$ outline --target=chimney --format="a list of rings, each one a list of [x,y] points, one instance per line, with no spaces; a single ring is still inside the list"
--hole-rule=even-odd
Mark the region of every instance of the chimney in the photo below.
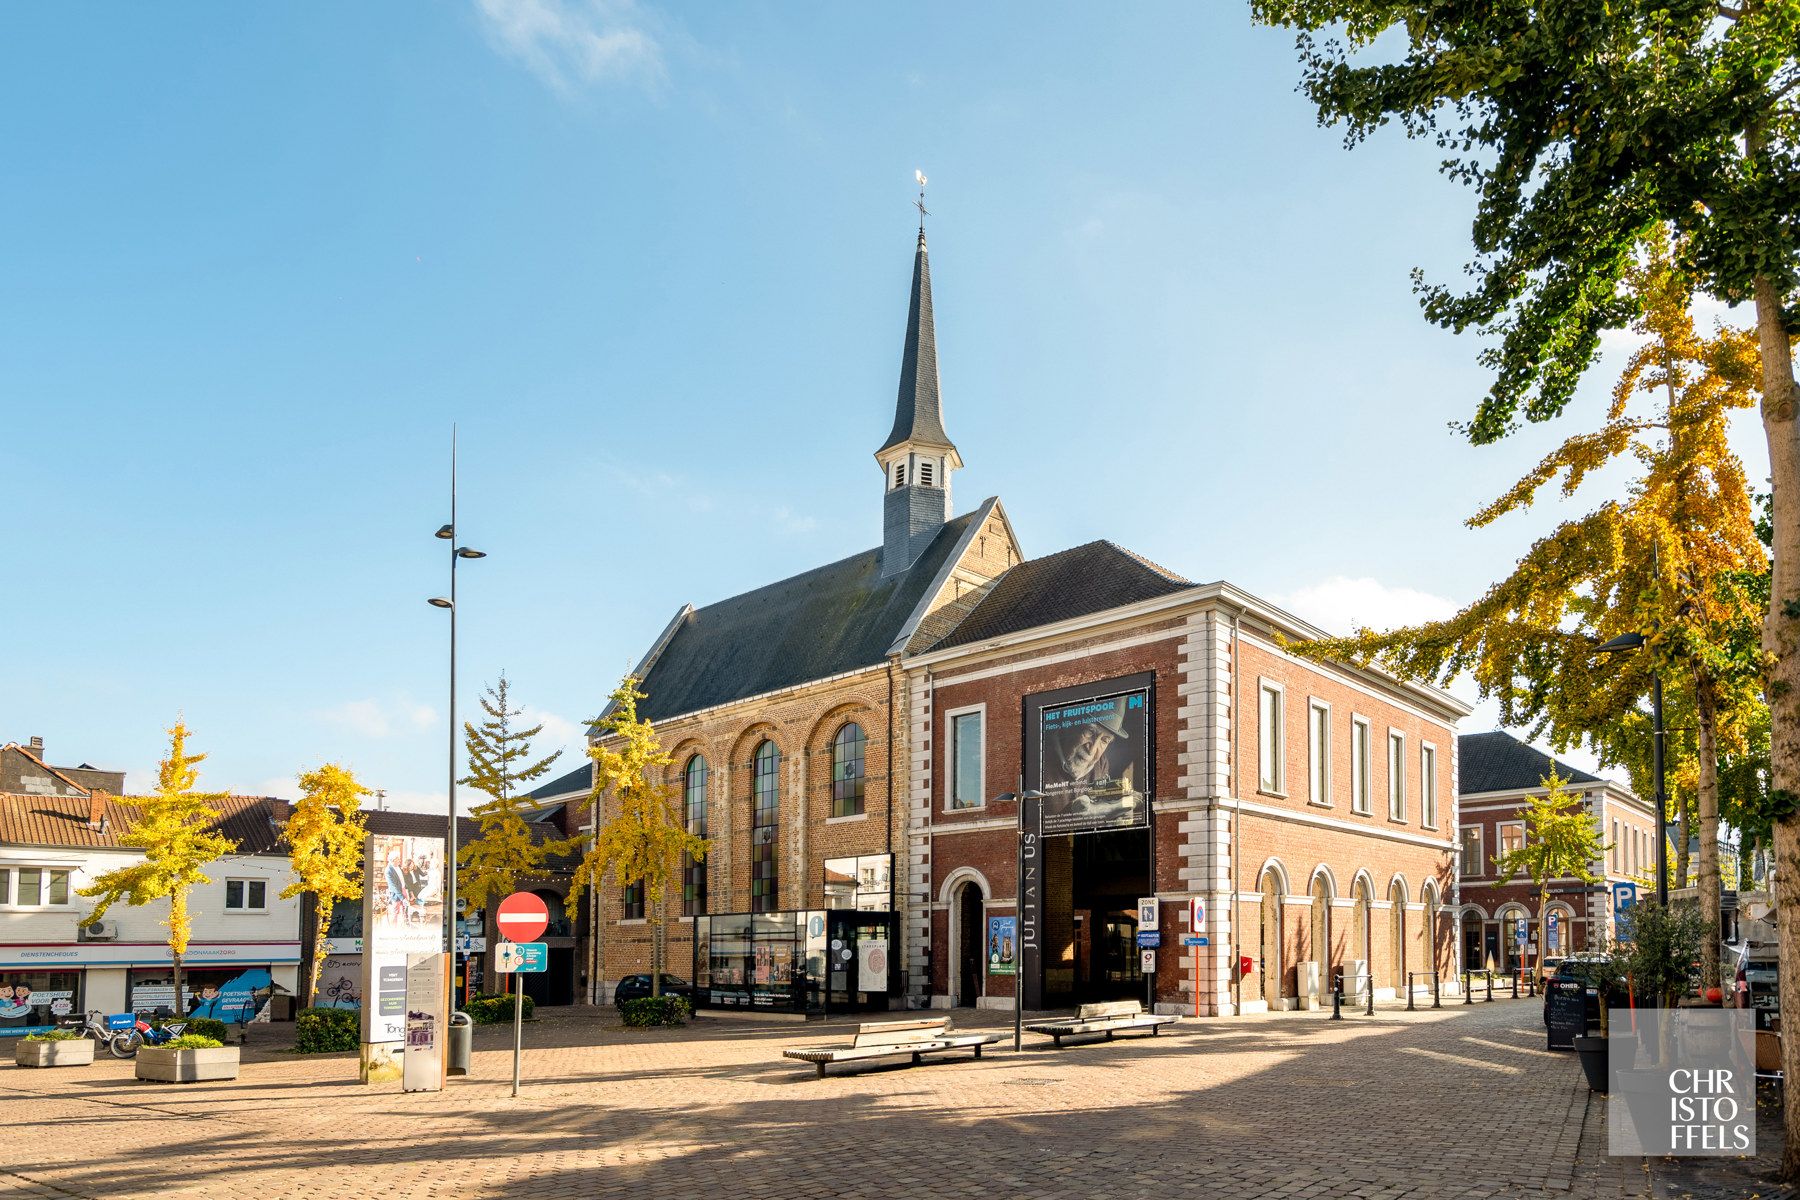
[[[33,755],[42,760],[44,755],[44,742],[42,736],[34,736],[29,737],[28,749]]]
[[[89,830],[104,831],[105,823],[105,809],[108,796],[105,792],[96,789],[88,793],[88,826]]]

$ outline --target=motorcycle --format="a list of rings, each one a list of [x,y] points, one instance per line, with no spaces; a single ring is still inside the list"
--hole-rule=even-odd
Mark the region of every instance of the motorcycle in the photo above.
[[[139,1015],[134,1028],[113,1035],[107,1048],[114,1057],[122,1059],[134,1058],[143,1046],[160,1046],[182,1035],[187,1028],[188,1020],[176,1021],[162,1020],[160,1024],[152,1024]],[[160,1019],[173,1015],[172,1010],[162,1006],[152,1015]]]

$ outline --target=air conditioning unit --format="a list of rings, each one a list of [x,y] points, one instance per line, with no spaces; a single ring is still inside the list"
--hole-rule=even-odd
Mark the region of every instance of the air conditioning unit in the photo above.
[[[118,926],[116,921],[104,920],[80,928],[80,940],[91,942],[116,940],[118,936]]]

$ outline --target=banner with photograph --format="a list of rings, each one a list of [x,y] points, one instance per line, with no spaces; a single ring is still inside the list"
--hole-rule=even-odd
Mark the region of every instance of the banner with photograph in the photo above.
[[[399,1064],[391,1059],[405,1039],[408,1009],[406,980],[409,956],[444,952],[444,841],[440,838],[371,834],[365,840],[365,882],[360,996],[365,1081],[399,1077]]]
[[[1150,715],[1153,680],[1147,675],[1100,682],[1027,699],[1027,735],[1035,741],[1035,753],[1027,756],[1037,776],[1027,782],[1042,792],[1042,833],[1047,836],[1145,827],[1148,823],[1152,760]]]
[[[987,971],[989,976],[1014,976],[1017,970],[1016,916],[988,917]]]

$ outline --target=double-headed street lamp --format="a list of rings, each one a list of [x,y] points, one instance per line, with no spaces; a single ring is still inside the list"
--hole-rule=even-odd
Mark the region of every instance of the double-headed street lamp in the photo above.
[[[483,552],[456,543],[457,472],[456,467],[456,435],[453,427],[450,499],[451,521],[437,529],[435,536],[448,542],[450,549],[450,582],[449,597],[431,597],[428,602],[438,608],[448,610],[450,615],[449,660],[449,713],[447,847],[444,875],[446,949],[453,957],[456,951],[457,808],[456,804],[458,731],[456,715],[456,568],[459,560],[472,560],[487,557]]]
[[[1667,905],[1667,856],[1665,764],[1665,735],[1662,692],[1659,669],[1652,665],[1651,673],[1652,737],[1652,767],[1655,797],[1656,819],[1655,887],[1658,905]],[[1596,648],[1596,654],[1614,654],[1638,651],[1645,647],[1646,639],[1641,633],[1629,632],[1618,636]]]

